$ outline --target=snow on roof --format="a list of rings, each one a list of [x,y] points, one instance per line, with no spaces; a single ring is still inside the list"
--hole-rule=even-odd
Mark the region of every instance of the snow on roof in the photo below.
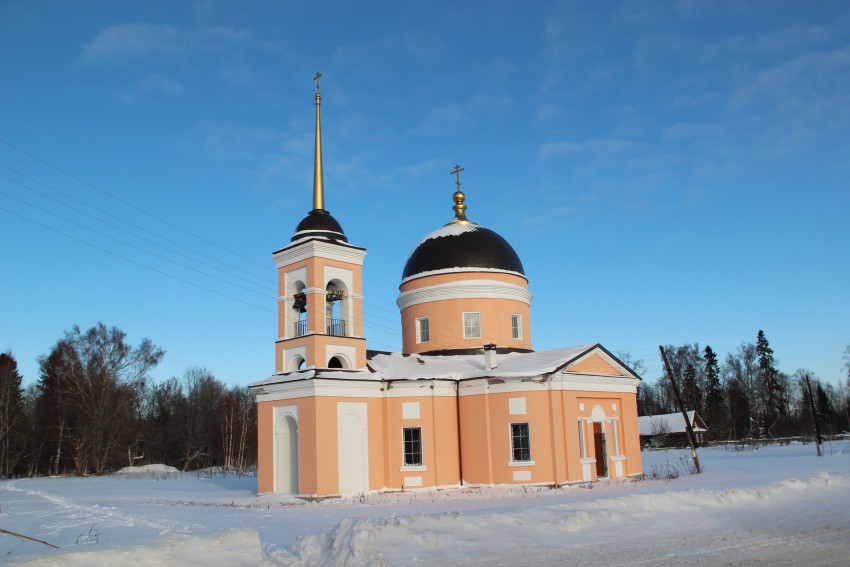
[[[651,416],[641,416],[638,418],[639,422],[639,435],[644,436],[657,435],[669,433],[684,433],[686,429],[684,419],[681,412],[676,413],[662,414]],[[707,432],[707,429],[696,424],[705,425],[698,416],[695,424],[695,411],[692,410],[687,412],[694,432]]]
[[[368,369],[350,370],[309,369],[299,371],[275,374],[267,379],[250,384],[249,387],[253,387],[312,379],[337,379],[378,381],[383,380],[410,380],[435,379],[458,380],[481,378],[507,378],[539,376],[553,372],[569,363],[597,345],[587,344],[536,352],[514,352],[497,355],[497,368],[485,369],[484,354],[430,355],[424,354],[378,353],[368,360]]]
[[[297,371],[278,373],[273,374],[269,378],[249,384],[248,388],[273,384],[277,384],[317,378],[323,378],[339,380],[372,380],[379,381],[381,377],[367,370],[349,370],[319,369],[311,368]]]
[[[460,355],[436,355],[414,354],[406,356],[400,353],[382,354],[375,355],[369,362],[369,367],[386,380],[409,379],[428,379],[439,378],[456,380],[483,377],[512,377],[541,375],[555,370],[595,345],[589,344],[577,346],[530,353],[515,352],[497,355],[498,367],[491,369],[484,368],[484,354]]]

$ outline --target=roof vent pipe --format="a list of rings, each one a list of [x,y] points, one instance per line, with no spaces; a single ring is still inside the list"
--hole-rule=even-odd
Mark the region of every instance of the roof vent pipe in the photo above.
[[[484,364],[486,369],[493,369],[498,366],[497,359],[497,347],[494,343],[489,343],[484,345]]]

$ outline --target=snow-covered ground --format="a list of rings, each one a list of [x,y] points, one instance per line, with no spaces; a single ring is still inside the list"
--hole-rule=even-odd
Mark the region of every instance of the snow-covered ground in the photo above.
[[[157,468],[98,478],[43,478],[0,481],[0,528],[47,541],[60,549],[0,533],[0,561],[36,565],[81,566],[214,564],[219,565],[533,565],[850,565],[850,442],[827,444],[825,457],[816,458],[814,445],[777,446],[741,451],[719,448],[699,450],[705,474],[643,481],[603,481],[595,485],[559,488],[513,487],[408,492],[308,503],[279,495],[256,495],[256,477],[185,474]],[[688,459],[686,451],[644,452],[644,472],[686,471]]]

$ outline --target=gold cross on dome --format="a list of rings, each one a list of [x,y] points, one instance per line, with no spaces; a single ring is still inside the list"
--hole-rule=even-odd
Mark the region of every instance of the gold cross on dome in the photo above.
[[[319,80],[322,75],[318,71],[313,79],[316,83],[316,88],[318,94],[319,92]]]
[[[456,181],[455,181],[457,188],[458,192],[460,189],[461,184],[459,180],[459,173],[465,169],[456,164],[454,170],[449,173],[452,174],[456,176]]]

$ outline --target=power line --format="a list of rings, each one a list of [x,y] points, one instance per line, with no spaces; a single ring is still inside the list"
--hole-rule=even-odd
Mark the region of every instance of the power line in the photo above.
[[[150,230],[82,200],[11,167],[1,164],[4,168],[75,201],[145,232],[200,255],[214,260],[232,268],[261,279],[264,283],[260,284],[239,276],[153,241],[70,205],[6,176],[0,177],[116,229],[192,261],[269,291],[276,291],[272,280],[228,263]],[[3,144],[52,169],[70,178],[156,220],[237,256],[262,266],[272,268],[253,259],[231,250],[141,208],[57,166],[38,156],[0,138]],[[18,198],[5,194],[10,197],[49,214],[130,247],[219,281],[268,297],[273,297],[256,290],[248,288],[173,260],[94,229]],[[24,219],[104,251],[178,280],[249,305],[254,305],[238,299],[122,256],[12,212]],[[448,326],[431,324],[430,337],[435,346],[453,347],[457,329]],[[404,338],[403,330],[365,321],[366,312],[360,322],[366,327],[378,329],[382,332]],[[363,301],[363,306],[397,315],[397,312]],[[395,326],[399,322],[370,313],[368,317],[390,322]],[[537,349],[548,349],[553,347],[535,344]],[[492,341],[493,337],[482,336],[481,341]],[[451,332],[445,334],[439,330],[444,329]],[[263,310],[275,313],[272,309]]]
[[[77,222],[73,220],[28,202],[24,200],[4,192],[0,190],[0,194],[18,201],[36,209],[51,215],[99,235],[112,240],[129,247],[182,267],[196,272],[203,275],[260,295],[269,298],[265,293],[231,282],[225,279],[202,271],[177,261],[155,253],[130,243]]]
[[[206,287],[163,271],[119,254],[74,236],[8,209],[4,207],[0,207],[1,210],[52,231],[96,249],[145,268],[165,276],[182,282],[192,286],[261,310],[274,313],[274,311],[248,302]]]
[[[248,279],[231,273],[211,264],[197,259],[147,238],[129,231],[124,228],[89,213],[59,200],[38,190],[19,182],[4,175],[0,174],[0,178],[2,178],[28,190],[60,204],[74,211],[91,218],[106,225],[121,231],[134,237],[166,250],[172,253],[183,257],[187,259],[226,274],[231,277],[244,281],[252,285],[258,286],[262,285],[266,286],[270,284],[270,280],[265,280],[264,284],[260,284]],[[78,225],[76,222],[36,206],[10,195],[6,194],[8,196],[37,208],[43,211]],[[133,224],[127,221],[109,213],[105,213],[131,225]],[[137,227],[153,235],[152,231],[148,231],[142,227]],[[155,235],[166,240],[170,240],[159,235]],[[208,257],[207,255],[193,250],[195,252]],[[6,167],[1,164],[0,167]],[[255,276],[264,278],[263,276]],[[238,269],[235,266],[230,266]],[[180,244],[175,242],[175,244]]]
[[[227,252],[234,255],[267,268],[270,267],[253,259],[231,250],[215,242],[197,234],[145,210],[91,183],[86,180],[71,173],[1,138],[0,143],[1,143],[62,174],[121,203],[154,219]]]

